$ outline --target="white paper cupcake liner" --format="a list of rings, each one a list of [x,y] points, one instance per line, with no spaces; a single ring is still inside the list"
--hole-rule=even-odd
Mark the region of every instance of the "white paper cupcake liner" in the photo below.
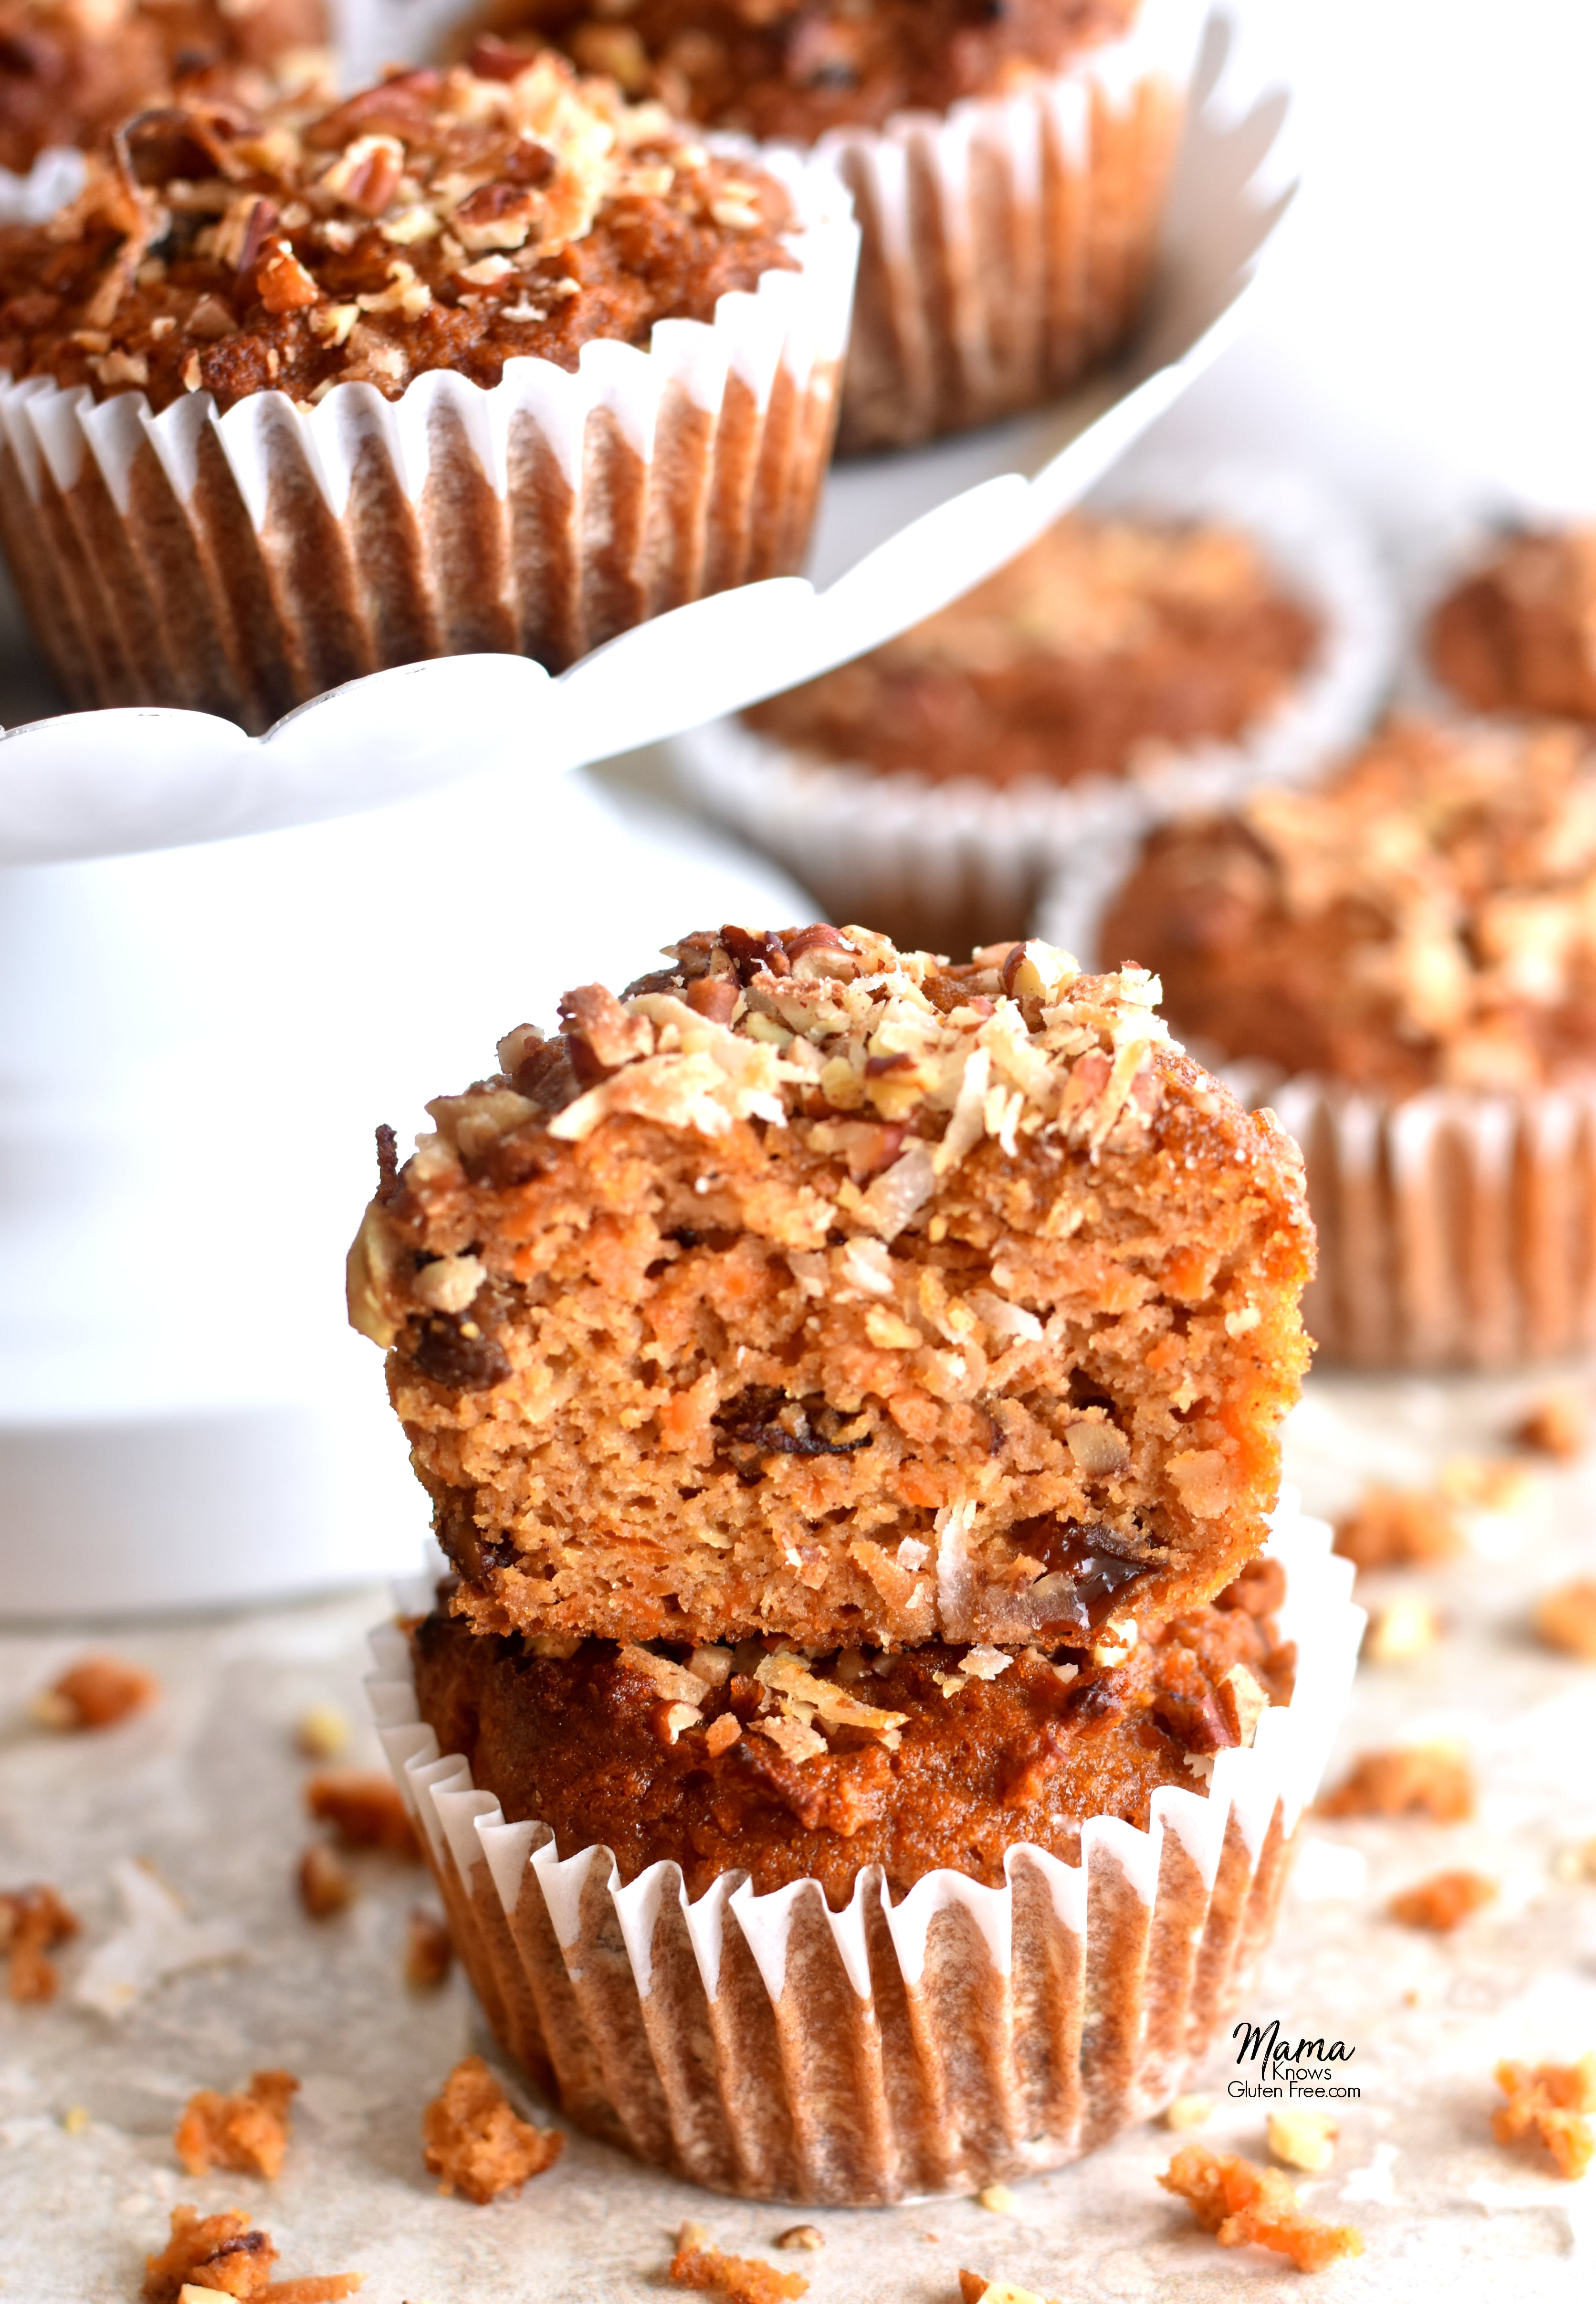
[[[1179,750],[1150,746],[1127,776],[1060,785],[1036,781],[999,791],[974,777],[934,785],[909,774],[882,775],[796,753],[731,719],[712,724],[676,741],[672,756],[685,790],[702,809],[773,855],[814,893],[830,919],[900,928],[910,939],[950,951],[1027,933],[1043,906],[1083,918],[1118,885],[1112,869],[1149,826],[1189,810],[1226,808],[1255,785],[1303,779],[1365,732],[1386,693],[1396,640],[1388,586],[1374,546],[1333,502],[1297,473],[1235,463],[1196,469],[1170,462],[1097,491],[1087,510],[1226,521],[1253,534],[1293,592],[1322,620],[1323,641],[1310,673],[1240,741]]]
[[[1118,345],[1136,317],[1152,269],[1203,10],[1200,0],[1146,0],[1130,34],[1016,93],[961,100],[946,115],[905,111],[877,130],[833,130],[815,148],[833,162],[853,194],[863,233],[859,290],[844,386],[840,445],[846,452],[911,444],[1033,407],[1058,394]]]
[[[830,449],[858,240],[845,201],[829,172],[786,155],[776,159],[800,219],[787,241],[800,268],[765,273],[754,292],[722,296],[713,323],[661,322],[646,352],[610,341],[587,344],[575,374],[539,359],[511,360],[492,389],[444,371],[421,375],[393,402],[366,384],[340,385],[312,410],[275,391],[249,395],[220,417],[209,394],[193,394],[155,417],[139,391],[96,403],[87,389],[0,378],[0,533],[36,633],[66,695],[77,705],[170,704],[224,714],[258,730],[295,705],[362,673],[443,655],[523,652],[556,670],[661,611],[800,565]]]
[[[384,1747],[423,1836],[459,1950],[498,2039],[545,2096],[579,2128],[714,2190],[798,2202],[862,2206],[976,2187],[1070,2161],[1170,2101],[1243,1992],[1269,1936],[1301,1811],[1314,1794],[1355,1664],[1364,1614],[1348,1601],[1352,1568],[1330,1554],[1330,1529],[1303,1516],[1288,1491],[1269,1547],[1288,1571],[1280,1630],[1300,1650],[1293,1702],[1265,1713],[1253,1748],[1220,1753],[1205,1791],[1160,1790],[1147,1832],[1106,1816],[1085,1823],[1078,1866],[1023,1844],[1008,1851],[1003,1888],[988,1888],[950,1870],[928,1875],[894,1905],[877,1867],[864,1870],[847,1910],[833,1913],[813,1879],[761,1896],[739,1871],[689,1902],[678,1866],[660,1862],[623,1887],[610,1850],[594,1846],[562,1859],[546,1825],[506,1822],[498,1803],[418,1717],[408,1639],[393,1625],[373,1635],[378,1669],[368,1683]],[[425,1583],[412,1606],[433,1605]]]
[[[1306,1077],[1270,1083],[1260,1067],[1229,1067],[1228,1075],[1251,1105],[1270,1105],[1303,1150],[1319,1248],[1319,1275],[1304,1299],[1304,1318],[1323,1360],[1364,1368],[1501,1368],[1574,1353],[1596,1343],[1596,1081],[1504,1097],[1439,1088],[1397,1102]]]

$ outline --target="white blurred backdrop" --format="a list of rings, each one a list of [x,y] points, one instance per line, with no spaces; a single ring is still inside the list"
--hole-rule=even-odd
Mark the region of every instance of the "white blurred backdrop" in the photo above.
[[[1288,140],[1304,182],[1249,342],[1231,352],[1165,429],[1191,442],[1206,435],[1298,453],[1339,471],[1382,521],[1436,494],[1469,487],[1546,507],[1596,509],[1596,314],[1590,244],[1596,220],[1596,7],[1583,0],[1228,0],[1240,33],[1233,67],[1237,86],[1278,75],[1293,93]]]

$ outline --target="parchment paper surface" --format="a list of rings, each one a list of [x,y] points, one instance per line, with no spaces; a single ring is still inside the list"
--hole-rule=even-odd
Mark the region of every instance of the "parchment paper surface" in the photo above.
[[[13,2304],[119,2304],[137,2297],[144,2254],[162,2243],[173,2201],[246,2207],[274,2233],[283,2274],[361,2270],[364,2304],[630,2304],[661,2296],[674,2228],[692,2216],[722,2246],[801,2271],[815,2304],[951,2304],[961,2264],[1069,2304],[1201,2304],[1318,2293],[1347,2300],[1588,2297],[1596,2265],[1596,2181],[1570,2186],[1490,2140],[1491,2067],[1502,2054],[1566,2060],[1596,2045],[1596,1884],[1559,1878],[1557,1855],[1596,1834],[1596,1670],[1550,1656],[1530,1639],[1526,1610],[1535,1592],[1596,1567],[1596,1461],[1545,1470],[1522,1510],[1477,1518],[1474,1555],[1440,1570],[1360,1582],[1359,1598],[1423,1590],[1448,1613],[1447,1637],[1423,1661],[1360,1669],[1341,1755],[1403,1738],[1455,1736],[1473,1749],[1483,1787],[1478,1820],[1463,1825],[1310,1821],[1306,1854],[1248,2017],[1351,2045],[1349,2103],[1332,2169],[1300,2186],[1314,2212],[1362,2226],[1368,2253],[1313,2283],[1256,2249],[1221,2251],[1153,2181],[1180,2139],[1148,2127],[1071,2168],[1018,2188],[1011,2214],[948,2199],[884,2212],[794,2211],[731,2203],[658,2178],[581,2138],[518,2198],[483,2208],[438,2196],[420,2161],[420,2112],[458,2055],[492,2046],[460,1978],[428,1999],[407,1993],[400,1971],[407,1912],[429,1899],[418,1869],[359,1859],[362,1893],[348,1914],[316,1927],[299,1911],[291,1875],[308,1833],[292,1724],[310,1704],[336,1703],[357,1725],[353,1758],[378,1759],[361,1706],[365,1630],[386,1604],[381,1592],[183,1624],[107,1626],[104,1644],[160,1674],[160,1707],[101,1737],[57,1738],[30,1724],[26,1699],[89,1644],[82,1633],[13,1632],[0,1638],[0,1887],[48,1879],[81,1915],[84,1936],[61,1953],[62,1996],[49,2007],[0,2006],[0,2299]],[[1312,1511],[1341,1509],[1371,1477],[1419,1486],[1456,1457],[1499,1453],[1520,1408],[1550,1383],[1314,1381],[1290,1429],[1288,1469]],[[232,1923],[241,1956],[173,1975],[114,2018],[73,1999],[89,1962],[125,1923],[112,1868],[131,1858],[152,1863],[199,1924]],[[200,2085],[231,2088],[273,2063],[301,2078],[292,2147],[281,2181],[183,2175],[169,2140],[183,2100]],[[1398,1887],[1459,1865],[1499,1880],[1499,1902],[1448,1940],[1412,1933],[1383,1916]],[[1226,2098],[1236,2048],[1225,2042],[1196,2083],[1217,2100],[1205,2140],[1264,2157],[1262,2107]],[[823,2251],[778,2253],[775,2235],[800,2219],[823,2230]]]

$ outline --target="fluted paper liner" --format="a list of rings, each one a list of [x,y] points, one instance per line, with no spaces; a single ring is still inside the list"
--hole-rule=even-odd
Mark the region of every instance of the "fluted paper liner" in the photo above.
[[[1398,1101],[1307,1077],[1263,1087],[1240,1074],[1252,1104],[1270,1103],[1305,1155],[1309,1201],[1319,1240],[1319,1273],[1304,1300],[1304,1317],[1325,1360],[1367,1368],[1501,1368],[1576,1352],[1596,1343],[1596,1080],[1510,1095],[1436,1089]]]
[[[512,359],[491,389],[444,370],[422,374],[393,402],[364,383],[339,385],[314,409],[275,391],[250,394],[220,416],[209,394],[195,393],[154,417],[140,391],[105,400],[41,379],[0,383],[0,533],[37,636],[70,699],[86,707],[161,702],[223,714],[258,730],[295,705],[362,673],[446,654],[522,652],[557,670],[664,609],[800,566],[831,445],[858,234],[834,178],[791,156],[771,155],[796,202],[799,225],[785,239],[800,268],[764,274],[754,292],[721,297],[712,324],[673,319],[656,325],[648,352],[608,340],[586,344],[574,374],[540,359]]]
[[[1315,1791],[1355,1662],[1364,1614],[1348,1601],[1351,1565],[1330,1555],[1329,1527],[1304,1518],[1287,1494],[1269,1547],[1288,1573],[1280,1627],[1300,1648],[1294,1700],[1264,1714],[1254,1747],[1219,1754],[1206,1790],[1159,1790],[1147,1832],[1106,1816],[1085,1823],[1078,1866],[1025,1844],[1009,1851],[1001,1890],[939,1870],[892,1903],[878,1867],[864,1870],[847,1910],[833,1913],[813,1879],[758,1896],[742,1872],[727,1874],[691,1903],[677,1865],[659,1862],[623,1887],[610,1850],[593,1846],[562,1860],[546,1825],[506,1822],[497,1801],[418,1718],[408,1639],[393,1625],[372,1636],[379,1669],[367,1683],[389,1759],[419,1828],[457,1945],[498,2039],[542,2093],[581,2129],[676,2174],[723,2192],[807,2203],[862,2206],[975,2187],[1070,2161],[1170,2101],[1245,1989],[1271,1927],[1300,1813]]]
[[[878,129],[832,130],[815,148],[833,162],[853,194],[863,233],[859,292],[844,385],[840,445],[846,451],[908,445],[1033,407],[1058,394],[1117,347],[1137,316],[1152,270],[1203,10],[1195,0],[1147,0],[1127,35],[1012,93],[962,99],[945,114],[905,111]]]
[[[1381,700],[1390,674],[1397,621],[1375,547],[1346,512],[1298,472],[1234,462],[1197,467],[1166,459],[1098,491],[1088,509],[1104,513],[1225,521],[1252,535],[1288,587],[1320,618],[1324,636],[1316,661],[1271,711],[1236,741],[1190,747],[1149,746],[1127,775],[1060,785],[1036,780],[1000,791],[973,776],[933,784],[907,771],[885,774],[798,753],[731,719],[712,724],[675,742],[672,754],[687,792],[704,810],[779,859],[838,921],[866,920],[893,931],[899,942],[954,951],[1027,932],[1051,876],[1067,871],[1100,882],[1099,859],[1125,851],[1148,826],[1194,808],[1227,808],[1254,785],[1299,779],[1363,735]]]

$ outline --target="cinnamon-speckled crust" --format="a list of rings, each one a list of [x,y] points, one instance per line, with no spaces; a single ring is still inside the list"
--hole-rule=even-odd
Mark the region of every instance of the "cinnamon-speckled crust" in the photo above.
[[[151,0],[0,0],[0,167],[25,174],[43,150],[51,147],[102,148],[119,122],[142,108],[169,102],[179,87],[188,93],[263,101],[270,91],[269,69],[288,62],[303,68],[329,37],[322,0],[259,0],[255,7],[227,8],[202,0],[151,4]]]
[[[1211,1598],[1259,1548],[1279,1484],[1279,1419],[1296,1394],[1306,1354],[1296,1304],[1313,1257],[1298,1153],[1270,1115],[1253,1114],[1164,1038],[1144,977],[1085,978],[1046,945],[1000,946],[956,970],[853,928],[764,936],[731,928],[684,940],[669,968],[625,1004],[595,986],[567,996],[562,1036],[510,1035],[500,1079],[429,1107],[441,1128],[378,1192],[350,1258],[351,1317],[390,1351],[389,1388],[462,1585],[453,1603],[481,1630],[710,1640],[768,1631],[817,1648],[847,1638],[885,1647],[942,1639],[1056,1643],[1127,1616],[1161,1617]]]
[[[833,126],[876,126],[907,108],[944,112],[961,98],[999,91],[1037,72],[1060,70],[1084,50],[1124,33],[1136,14],[1137,0],[636,0],[622,11],[586,0],[494,0],[470,23],[508,39],[539,38],[560,44],[587,69],[613,72],[633,95],[652,94],[681,115],[767,138],[811,143]]]
[[[482,1636],[441,1608],[412,1631],[418,1707],[445,1751],[467,1758],[476,1786],[500,1800],[507,1819],[547,1823],[564,1858],[599,1842],[613,1850],[624,1882],[659,1860],[677,1861],[695,1898],[723,1872],[745,1870],[760,1893],[812,1876],[840,1909],[864,1866],[879,1863],[895,1896],[941,1867],[1001,1886],[1005,1850],[1025,1842],[1074,1862],[1083,1820],[1105,1813],[1145,1828],[1152,1793],[1164,1784],[1200,1791],[1213,1752],[1250,1736],[1262,1701],[1289,1702],[1296,1654],[1242,1597],[1232,1605],[1205,1607],[1158,1629],[1118,1667],[1096,1668],[1086,1656],[1020,1652],[987,1680],[959,1673],[961,1651],[935,1642],[885,1658],[855,1658],[848,1691],[899,1721],[891,1748],[869,1728],[826,1724],[818,1752],[790,1758],[757,1724],[784,1718],[752,1671],[756,1648],[697,1703],[671,1709],[670,1666],[649,1652],[588,1639],[566,1656],[536,1656],[519,1639]],[[1250,1688],[1249,1711],[1238,1734],[1229,1690]],[[836,1662],[815,1659],[814,1671],[830,1680]]]
[[[793,221],[787,191],[762,168],[712,153],[654,106],[625,106],[610,83],[581,79],[548,53],[480,77],[463,70],[401,72],[340,103],[283,102],[253,115],[229,103],[196,99],[128,123],[77,203],[45,225],[0,229],[0,367],[96,394],[141,390],[156,411],[202,389],[224,411],[250,394],[274,389],[312,406],[341,382],[366,382],[395,399],[416,375],[442,368],[491,387],[512,357],[541,358],[574,370],[583,344],[600,337],[645,347],[660,320],[713,320],[718,300],[795,262],[783,240]]]
[[[1130,952],[1159,974],[1171,1022],[1221,1052],[1402,1097],[1437,1085],[1514,1094],[1590,1072],[1596,1064],[1596,754],[1588,731],[1551,723],[1523,725],[1394,721],[1334,775],[1308,791],[1257,792],[1231,817],[1186,821],[1154,830],[1104,916],[1098,940],[1104,955]]]

